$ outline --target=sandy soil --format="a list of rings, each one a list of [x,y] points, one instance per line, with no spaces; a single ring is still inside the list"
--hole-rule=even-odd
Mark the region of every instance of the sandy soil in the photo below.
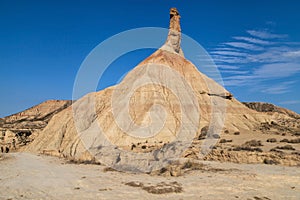
[[[300,199],[300,167],[287,167],[270,165],[252,164],[241,164],[210,162],[204,162],[208,167],[209,170],[203,170],[191,171],[179,177],[171,177],[153,176],[145,174],[132,174],[113,171],[105,171],[105,166],[98,165],[68,164],[64,160],[52,157],[42,156],[24,153],[13,153],[4,155],[0,160],[0,199],[173,199],[269,199]],[[182,192],[177,193],[157,194],[152,194],[140,187],[134,187],[128,183],[132,182],[156,188],[158,184],[172,185],[176,181],[177,186],[182,187]]]

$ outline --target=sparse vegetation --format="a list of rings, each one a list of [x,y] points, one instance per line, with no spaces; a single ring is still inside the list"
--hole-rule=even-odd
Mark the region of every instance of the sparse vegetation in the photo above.
[[[265,141],[272,143],[273,143],[277,142],[276,138],[270,138]]]
[[[258,152],[262,152],[264,151],[260,148],[255,147],[257,148],[252,148],[248,146],[239,146],[234,148],[231,150],[236,151],[243,151]]]
[[[300,156],[300,152],[292,152],[291,154],[297,155]]]
[[[184,190],[183,189],[181,185],[181,184],[176,181],[168,183],[162,182],[159,183],[155,185],[148,184],[144,184],[140,182],[134,181],[129,182],[124,184],[133,187],[139,187],[144,190],[148,192],[148,193],[157,194],[175,193],[180,193]]]
[[[269,159],[265,158],[263,162],[265,163],[263,164],[268,164],[272,165],[275,164],[273,165],[281,164],[277,161],[272,159]]]
[[[136,149],[136,145],[134,144],[131,145],[131,149],[132,151],[135,147]]]
[[[231,140],[221,139],[219,142],[220,143],[228,143],[233,141]]]
[[[90,160],[80,160],[72,158],[68,160],[67,163],[70,164],[84,164],[88,165],[89,164],[96,165],[100,165],[102,164],[94,159]]]
[[[234,132],[234,135],[240,135],[240,133],[241,132],[238,131]]]
[[[295,143],[294,144],[300,143],[300,138],[294,138],[296,139],[287,140],[289,139],[284,139],[279,142],[291,143]]]
[[[269,150],[272,152],[274,152],[283,154],[284,152],[280,150],[276,149],[276,147]]]
[[[270,130],[271,129],[271,125],[267,122],[265,122],[261,123],[261,125],[260,130],[263,131]]]
[[[261,142],[262,141],[256,140],[252,140],[245,142],[244,146],[252,147],[263,146]]]
[[[280,142],[284,142],[288,143],[289,140],[287,139],[282,139],[284,140],[280,140]]]
[[[294,150],[296,149],[292,146],[290,145],[287,145],[283,146],[277,146],[276,149],[287,150]]]
[[[289,140],[288,144],[289,143],[300,143],[300,138],[295,138],[297,139],[293,139]]]

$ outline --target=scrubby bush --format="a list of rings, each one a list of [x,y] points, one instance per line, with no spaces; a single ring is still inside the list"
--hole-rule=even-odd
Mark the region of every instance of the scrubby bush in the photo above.
[[[258,140],[252,140],[245,142],[244,146],[245,145],[246,146],[255,147],[260,146],[264,146],[260,143],[262,142]]]
[[[282,153],[280,154],[284,153],[284,152],[277,149],[276,148],[277,147],[270,149],[271,152]]]
[[[228,143],[233,141],[231,140],[221,139],[219,142],[220,143]]]
[[[239,146],[234,148],[231,150],[236,151],[243,151],[258,152],[262,152],[264,151],[260,148],[253,148],[245,146]]]
[[[296,144],[296,143],[300,143],[300,138],[295,138],[297,139],[290,139],[292,140],[284,139],[279,142],[293,143]]]
[[[222,139],[218,142],[221,143],[226,143],[228,141],[226,139]]]
[[[280,146],[282,147],[277,146],[276,148],[278,149],[287,150],[294,150],[296,149],[292,146],[290,145],[286,145],[284,146]]]
[[[300,138],[295,138],[297,139],[293,139],[289,140],[289,143],[300,143]]]
[[[290,141],[287,139],[282,139],[284,140],[280,140],[280,142],[284,142],[288,143]]]
[[[272,143],[273,143],[277,142],[276,138],[270,138],[265,141]]]
[[[271,164],[269,165],[276,164],[274,165],[279,164],[280,164],[278,161],[270,159],[265,158],[263,162],[265,163],[263,164]]]

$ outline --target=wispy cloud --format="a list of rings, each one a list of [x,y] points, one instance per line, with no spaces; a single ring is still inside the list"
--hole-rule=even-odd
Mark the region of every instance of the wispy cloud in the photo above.
[[[230,70],[239,69],[239,67],[238,66],[226,65],[220,65],[222,64],[218,65],[219,70],[220,69],[222,69],[226,70],[227,68],[227,70],[232,69]]]
[[[257,51],[263,50],[263,48],[259,46],[255,46],[257,45],[241,42],[228,42],[223,44],[231,46],[233,47],[240,48],[248,50],[252,50]]]
[[[257,37],[263,39],[274,39],[285,38],[289,36],[285,34],[276,34],[265,31],[250,30],[246,31],[251,35],[255,37]]]
[[[290,85],[291,85],[295,82],[291,81],[287,81],[289,82],[283,82],[279,84],[273,85],[271,86],[273,87],[268,86],[267,85],[265,89],[262,89],[262,92],[269,94],[282,94],[286,93],[290,91]]]
[[[228,47],[218,47],[214,48],[214,50],[227,51],[239,51],[239,50],[234,48]]]
[[[254,71],[253,75],[257,77],[258,78],[264,78],[268,79],[273,78],[283,78],[288,77],[297,73],[300,72],[300,63],[276,63],[274,64],[267,64],[262,66]]]
[[[296,58],[300,58],[300,50],[297,50],[295,51],[286,52],[282,55],[285,57]]]
[[[233,39],[240,40],[256,44],[263,45],[270,45],[275,43],[268,41],[254,38],[250,37],[237,36],[232,38],[235,38]]]
[[[247,56],[247,53],[244,53],[232,51],[214,51],[210,52],[211,54],[218,55],[224,55],[228,56],[226,55],[231,56],[240,56],[244,57]]]
[[[239,86],[244,85],[255,85],[252,83],[257,83],[270,80],[281,80],[279,79],[290,77],[290,76],[300,72],[300,64],[298,63],[278,63],[276,64],[270,64],[264,65],[258,68],[251,71],[239,71],[237,70],[229,76],[228,77],[224,77],[225,82],[227,86],[234,86],[238,84]],[[281,82],[282,89],[285,88],[289,87],[293,84],[297,82],[294,81],[290,82]],[[271,87],[275,87],[275,85],[271,85]],[[263,91],[272,91],[270,90],[266,90],[266,89]],[[274,92],[271,94],[275,94]]]
[[[288,35],[284,34],[277,34],[266,31],[248,30],[245,35],[232,37],[232,41],[224,42],[217,47],[211,50],[210,53],[212,57],[222,73],[225,86],[250,86],[261,92],[269,94],[282,94],[290,91],[289,89],[299,81],[287,81],[283,80],[300,73],[300,43],[296,42],[288,41]]]

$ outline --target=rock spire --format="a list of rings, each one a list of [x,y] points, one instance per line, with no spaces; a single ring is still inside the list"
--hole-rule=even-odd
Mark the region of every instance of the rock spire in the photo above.
[[[179,54],[183,57],[183,53],[180,45],[181,43],[181,33],[180,20],[180,16],[178,10],[175,8],[171,8],[170,11],[170,23],[168,36],[166,42],[161,49],[169,51],[173,53]]]

